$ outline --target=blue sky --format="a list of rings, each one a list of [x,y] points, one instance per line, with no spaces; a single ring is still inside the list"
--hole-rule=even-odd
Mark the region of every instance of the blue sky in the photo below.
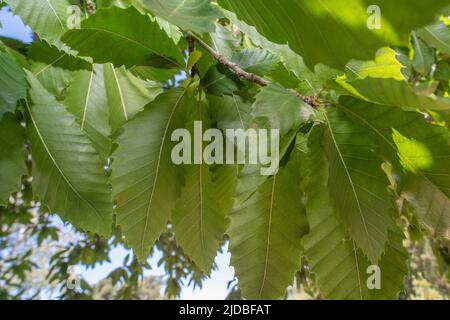
[[[16,39],[28,43],[32,41],[32,34],[31,29],[23,24],[22,20],[18,17],[12,15],[9,11],[7,7],[3,7],[0,11],[0,21],[2,25],[2,28],[0,28],[0,36],[4,36]]]
[[[193,287],[186,287],[182,289],[181,299],[189,299],[196,300],[212,299],[220,300],[225,298],[228,292],[227,287],[228,282],[234,279],[234,269],[230,266],[230,256],[226,249],[223,254],[219,254],[216,258],[216,263],[218,267],[217,271],[213,272],[210,279],[204,282],[204,287],[200,290],[193,290]],[[31,29],[23,24],[20,18],[12,15],[5,6],[0,11],[0,22],[2,27],[0,29],[0,36],[4,36],[16,39],[28,43],[33,40]],[[85,269],[79,270],[85,279],[92,284],[102,279],[117,267],[121,265],[124,258],[128,252],[122,246],[112,250],[110,257],[111,262],[90,270]],[[153,270],[148,271],[147,275],[164,275],[164,270],[156,265],[159,258],[158,253],[150,260],[150,264]]]
[[[218,267],[218,270],[212,273],[211,278],[204,282],[203,288],[194,290],[192,286],[183,288],[182,293],[180,298],[190,300],[223,300],[228,293],[227,285],[229,281],[233,280],[234,276],[234,272],[233,268],[229,267],[230,261],[230,254],[224,249],[225,254],[220,254],[217,256],[215,261]],[[110,257],[111,263],[103,265],[92,270],[78,270],[89,283],[94,283],[102,279],[110,272],[118,266],[120,266],[128,251],[122,247],[112,250]],[[165,275],[163,268],[157,266],[157,263],[161,255],[156,253],[153,258],[150,259],[150,264],[152,269],[146,272],[146,275],[163,276]]]

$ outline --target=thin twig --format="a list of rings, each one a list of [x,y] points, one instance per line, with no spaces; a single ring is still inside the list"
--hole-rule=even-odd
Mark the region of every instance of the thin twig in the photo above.
[[[191,34],[188,35],[193,38],[201,47],[211,55],[220,63],[226,66],[242,79],[245,79],[258,84],[262,86],[266,86],[270,83],[261,77],[255,74],[250,73],[244,70],[237,64],[229,60],[224,56],[217,52],[202,40]]]
[[[238,76],[242,79],[250,81],[264,87],[270,84],[269,81],[255,74],[248,72],[241,68],[241,67],[210,47],[207,43],[190,33],[188,33],[187,36],[194,40],[206,51],[216,60],[220,63],[226,66]],[[294,90],[290,90],[292,94],[300,99],[309,105],[313,107],[318,107],[320,104],[315,97],[309,96],[304,96]]]

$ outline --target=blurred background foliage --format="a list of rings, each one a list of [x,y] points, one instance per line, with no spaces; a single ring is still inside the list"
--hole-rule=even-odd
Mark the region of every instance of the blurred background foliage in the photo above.
[[[31,199],[29,178],[24,178],[22,191],[11,197],[9,206],[0,208],[0,299],[44,299],[49,298],[72,299],[169,299],[178,297],[183,286],[192,284],[200,288],[205,277],[195,265],[186,257],[178,246],[169,225],[166,231],[161,236],[154,250],[162,254],[158,264],[165,269],[166,277],[144,276],[145,271],[151,266],[138,262],[130,251],[121,264],[103,279],[92,285],[76,272],[76,268],[92,269],[110,261],[110,253],[120,242],[120,229],[109,241],[98,236],[78,231],[43,210],[40,205]],[[446,241],[437,241],[427,237],[413,237],[411,232],[405,244],[411,255],[409,263],[410,275],[406,280],[406,291],[400,295],[399,299],[450,299],[450,243]],[[308,274],[308,261],[304,261],[302,270],[296,275],[296,285],[291,288],[286,299],[321,299],[315,284],[313,275]],[[241,298],[236,281],[229,283],[229,294],[227,299],[234,300]]]
[[[30,179],[24,179],[22,191],[11,197],[8,207],[0,207],[0,299],[44,299],[48,298],[71,299],[153,299],[176,298],[185,284],[201,287],[204,276],[194,264],[188,259],[177,245],[169,225],[160,238],[154,250],[161,255],[158,265],[164,268],[166,277],[145,276],[144,272],[150,269],[150,265],[146,263],[142,264],[129,252],[119,266],[94,285],[90,285],[76,269],[92,269],[103,264],[111,262],[109,253],[122,242],[119,229],[111,239],[107,240],[95,235],[76,230],[71,226],[65,225],[55,216],[51,215],[31,199],[30,186]]]

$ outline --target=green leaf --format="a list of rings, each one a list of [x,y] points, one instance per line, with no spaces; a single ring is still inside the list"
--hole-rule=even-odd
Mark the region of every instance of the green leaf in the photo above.
[[[450,80],[450,64],[444,61],[441,61],[437,64],[435,74],[434,73],[434,78],[437,80],[446,81]]]
[[[92,65],[86,60],[76,56],[76,52],[63,45],[52,45],[45,41],[37,40],[32,43],[28,50],[28,57],[31,61],[42,63],[42,67],[36,73],[42,73],[46,68],[53,67],[57,67],[72,71],[77,71],[81,69],[86,70],[92,70]]]
[[[14,111],[18,100],[26,97],[27,84],[24,71],[18,63],[8,54],[0,52],[0,121],[5,113]]]
[[[298,128],[301,124],[311,120],[314,114],[314,110],[300,99],[287,90],[277,84],[271,84],[266,87],[262,88],[260,92],[256,95],[256,100],[252,108],[252,114],[260,126],[270,128],[279,129],[282,136],[286,134],[290,131]]]
[[[245,130],[249,129],[253,121],[251,114],[251,103],[245,100],[241,97],[237,95],[232,95],[230,96],[226,95],[220,96],[208,95],[208,101],[209,99],[213,117],[217,122],[217,127],[224,131],[227,129],[241,129]]]
[[[28,125],[28,134],[31,144],[33,163],[33,189],[44,205],[57,214],[64,220],[70,222],[75,226],[84,230],[95,232],[107,238],[111,232],[113,214],[112,209],[111,192],[107,182],[107,177],[101,160],[88,138],[81,130],[74,117],[59,103],[52,97],[32,74],[28,72],[28,80],[31,86],[30,95],[33,105],[26,103],[27,114],[29,118]]]
[[[145,8],[156,15],[163,18],[172,23],[187,31],[192,31],[201,34],[214,31],[215,29],[214,22],[222,16],[219,10],[211,4],[210,0],[133,0],[132,3],[139,3],[140,6]]]
[[[17,61],[16,62],[24,68],[29,68],[29,64],[24,54],[27,50],[27,45],[23,43],[18,40],[13,39],[0,36],[0,51],[9,54],[13,58]]]
[[[243,69],[248,72],[258,74],[264,76],[275,68],[279,61],[278,57],[266,50],[257,48],[252,49],[245,49],[239,52],[235,52],[232,56],[231,60]]]
[[[267,180],[269,176],[261,174],[263,167],[261,164],[248,164],[248,163],[242,166],[237,166],[239,178],[237,182],[234,206],[239,207],[252,196],[263,183]],[[280,136],[279,147],[279,160],[283,159],[288,154],[295,143],[298,127],[297,130],[293,130],[284,136]],[[258,128],[256,124],[252,123],[252,129],[256,129]],[[270,165],[275,165],[278,163],[274,163]],[[248,158],[248,150],[246,155]],[[263,127],[262,129],[268,129]]]
[[[369,258],[373,262],[377,262],[381,256],[388,236],[387,232],[392,223],[388,211],[391,206],[387,189],[389,184],[387,178],[382,169],[382,159],[377,153],[377,145],[366,128],[352,121],[342,112],[335,108],[329,108],[325,115],[328,130],[325,145],[327,157],[330,165],[329,170],[329,185],[331,198],[347,226],[350,235],[357,245]]]
[[[179,188],[181,183],[179,170],[173,163],[171,159],[171,150],[173,146],[171,135],[174,129],[182,128],[185,121],[184,113],[186,108],[194,101],[189,89],[181,89],[181,88],[168,91],[160,95],[137,116],[132,120],[124,125],[124,132],[116,141],[118,146],[113,154],[112,171],[111,179],[114,199],[116,203],[117,223],[121,227],[126,240],[140,260],[144,261],[148,256],[151,248],[159,236],[169,219],[179,192]]]
[[[207,35],[208,41],[212,47],[218,52],[229,59],[233,56],[233,54],[241,49],[241,38],[235,35],[232,31],[225,27],[217,23],[215,31]]]
[[[240,79],[231,71],[226,67],[222,65],[218,64],[218,65],[211,67],[201,80],[202,87],[209,93],[216,95],[225,95],[223,94],[231,95],[238,91],[240,87],[243,87],[244,85]]]
[[[30,61],[30,70],[41,83],[47,91],[53,95],[59,101],[63,100],[65,96],[65,91],[69,85],[71,80],[73,76],[73,72],[69,70],[63,69],[58,67],[54,67],[50,66],[46,67],[43,64]]]
[[[121,126],[131,119],[138,113],[143,110],[144,106],[155,99],[155,97],[161,93],[162,89],[160,84],[150,81],[145,82],[135,76],[123,67],[119,68],[115,68],[110,64],[104,65],[104,76],[109,107],[110,109],[110,121],[112,128],[112,132],[116,132]]]
[[[87,19],[82,21],[80,29],[66,31],[61,40],[66,43],[72,48],[78,51],[80,55],[89,56],[93,58],[95,63],[106,63],[110,62],[118,67],[124,65],[128,67],[139,65],[174,68],[182,66],[183,57],[175,44],[160,27],[157,22],[152,20],[149,16],[139,13],[135,8],[121,9],[117,7],[112,7],[109,9],[101,9]]]
[[[325,131],[323,127],[317,126],[310,132],[308,146],[309,150],[307,162],[303,165],[306,171],[306,213],[310,228],[310,233],[304,237],[304,250],[312,273],[316,275],[321,293],[328,299],[363,299],[364,281],[363,273],[359,271],[359,259],[364,258],[359,255],[354,242],[347,238],[345,227],[332,203],[328,189],[329,176],[327,159],[321,144]]]
[[[45,41],[36,41],[30,46],[28,56],[30,63],[30,70],[47,90],[59,99],[63,99],[65,89],[68,87],[73,76],[73,72],[81,69],[84,70],[92,70],[92,64],[83,59],[76,57],[75,52],[64,46],[59,46],[51,45]]]
[[[233,203],[233,196],[236,183],[236,171],[233,165],[221,165],[214,168],[206,164],[187,164],[183,166],[185,173],[185,184],[177,201],[171,219],[178,244],[183,250],[205,274],[210,274],[215,257],[229,223],[227,217]],[[185,126],[194,138],[194,121],[201,121],[203,131],[209,129],[209,107],[204,99],[198,99],[191,109],[187,110],[189,118]],[[198,156],[203,157],[203,148],[197,151],[191,147],[191,155],[195,158],[194,152],[198,152]],[[202,147],[206,147],[205,142]]]
[[[267,228],[259,223],[256,225],[249,220],[252,216],[262,223],[263,215],[267,219],[267,211],[262,207],[270,201],[266,192],[272,185],[272,179],[260,175],[260,165],[245,165],[240,171],[235,197],[234,212],[232,216],[235,220],[230,229],[235,228],[240,240],[245,236],[244,232],[250,235],[255,229],[258,235],[251,238],[247,248],[245,239],[236,243],[236,260],[232,259],[232,263],[238,272],[239,284],[243,290],[245,298],[257,298],[259,293],[255,288],[256,284],[252,282],[254,276],[262,277],[262,250],[259,235]],[[209,95],[208,99],[211,105],[213,117],[217,122],[217,127],[223,130],[230,129],[248,129],[254,126],[250,113],[252,105],[238,96],[226,96],[218,97]],[[285,173],[280,173],[276,185],[277,193],[275,197],[273,214],[278,216],[274,219],[277,228],[284,223],[277,219],[282,219],[284,212],[281,207],[284,203],[285,194],[288,198],[292,193],[298,194],[292,181],[296,181],[298,174],[294,167],[297,162],[293,159],[291,167],[284,169]],[[288,201],[285,208],[287,216],[291,216],[300,224],[300,228],[295,232],[305,232],[305,226],[302,215],[302,209],[297,214],[294,209],[300,207],[302,202]],[[277,292],[272,292],[272,284],[266,284],[260,298],[276,297],[283,295],[287,286],[292,280],[286,279],[281,283],[276,283]],[[295,133],[282,138],[280,142],[280,157],[284,156],[292,141],[295,136]],[[257,247],[258,252],[252,252],[260,258],[255,262],[250,256],[244,260],[239,257]],[[268,282],[278,273],[268,265],[267,272]],[[276,265],[276,258],[271,255],[267,260]],[[234,244],[233,231],[229,231],[232,247]],[[296,270],[296,266],[291,266],[285,271],[288,278],[291,268]],[[258,270],[258,275],[253,274],[247,270]],[[295,248],[288,248],[298,253],[299,247]],[[252,262],[249,269],[247,269],[248,260]],[[275,234],[273,239],[279,239],[279,235]],[[255,203],[260,202],[261,208]],[[258,266],[252,269],[253,264]],[[234,250],[231,257],[235,256]],[[261,277],[256,281],[262,281]],[[297,258],[297,267],[299,263]]]
[[[365,60],[369,59],[378,48],[389,45],[404,46],[408,44],[410,31],[431,22],[440,8],[448,5],[448,0],[400,0],[394,2],[390,0],[375,0],[369,4],[362,0],[278,0],[274,1],[258,0],[219,0],[218,3],[224,8],[235,12],[238,18],[256,27],[258,31],[270,41],[281,44],[288,44],[294,51],[302,56],[307,65],[311,68],[320,63],[341,69],[352,59]],[[374,13],[368,5],[376,5],[380,10],[380,29],[371,22],[377,22]],[[368,25],[376,27],[370,29]]]
[[[396,227],[389,230],[389,236],[385,251],[378,265],[381,272],[381,290],[369,290],[369,299],[374,300],[389,300],[399,299],[400,292],[404,291],[406,277],[409,273],[408,264],[408,253],[403,244],[405,237],[399,229],[400,228]]]
[[[402,176],[403,194],[414,206],[420,221],[436,236],[450,237],[450,180],[449,176],[450,168],[450,148],[448,144],[449,135],[447,128],[427,123],[421,114],[416,112],[407,112],[397,108],[375,105],[351,98],[345,97],[340,100],[340,109],[348,115],[353,122],[364,126],[370,131],[374,141],[378,140],[379,149],[390,163],[403,167],[403,171],[397,169],[397,173]]]
[[[415,92],[411,86],[404,78],[402,71],[402,64],[397,60],[398,56],[394,51],[388,48],[382,48],[377,52],[375,61],[350,61],[346,68],[347,70],[346,75],[337,79],[338,83],[347,90],[346,95],[351,95],[364,100],[384,105],[394,106],[413,110],[417,109],[443,111],[450,109],[450,98],[421,95]]]
[[[242,130],[246,131],[246,130],[257,127],[251,114],[251,102],[247,101],[238,95],[226,95],[220,96],[208,95],[212,116],[216,123],[217,128],[221,130],[225,134],[227,129]],[[240,175],[240,179],[237,183],[237,193],[240,197],[235,197],[235,203],[245,200],[256,191],[257,187],[266,180],[267,176],[261,176],[260,171],[261,167],[258,165],[246,165],[242,166],[236,163],[235,170],[237,175]],[[237,148],[235,139],[232,141],[226,141],[232,143]],[[289,138],[287,144],[292,142]]]
[[[166,33],[173,41],[175,44],[179,44],[181,39],[183,38],[183,34],[181,30],[176,26],[174,24],[170,23],[167,21],[158,17],[154,17],[155,20],[158,24]]]
[[[120,0],[97,0],[96,3],[96,5],[97,9],[106,8],[108,8],[112,6],[113,5],[117,5],[117,2],[121,3],[120,2]]]
[[[190,53],[188,61],[187,60],[187,65],[185,71],[187,72],[190,70],[198,63],[202,56],[202,52],[198,51],[192,51],[194,52]]]
[[[155,82],[148,81],[144,81],[135,77],[123,67],[116,69],[110,64],[105,65],[94,65],[93,71],[80,71],[75,75],[70,87],[68,88],[67,96],[64,102],[68,106],[68,110],[75,115],[83,131],[85,131],[99,153],[105,163],[111,151],[111,141],[110,136],[125,123],[130,120],[139,112],[143,110],[144,106],[153,100],[162,90],[161,85]]]
[[[106,92],[105,84],[102,65],[94,65],[92,71],[80,71],[76,73],[68,90],[67,96],[64,102],[70,112],[75,115],[80,126],[81,130],[85,132],[98,152],[103,162],[106,163],[111,149],[111,142],[110,138],[111,132],[111,128],[109,123],[110,113]]]
[[[430,25],[423,28],[417,31],[418,35],[424,39],[428,44],[438,49],[443,53],[450,54],[450,26],[440,23],[438,24]]]
[[[19,16],[24,22],[26,24],[43,39],[53,42],[59,38],[61,34],[68,30],[67,22],[71,12],[67,9],[73,4],[68,0],[35,0],[31,1],[27,0],[10,0],[6,1],[14,14]]]
[[[293,283],[295,271],[300,270],[301,240],[308,230],[308,226],[305,215],[305,211],[299,196],[300,189],[299,185],[301,181],[297,158],[291,158],[286,167],[279,170],[278,174],[268,179],[258,187],[256,192],[242,204],[234,207],[230,215],[231,223],[228,233],[230,240],[231,263],[235,270],[243,296],[248,299],[278,299],[285,295],[287,287]]]
[[[450,201],[449,197],[436,187],[435,182],[430,180],[423,176],[408,181],[403,193],[404,198],[412,205],[419,220],[432,236],[441,238],[450,239]],[[442,175],[448,175],[448,171],[447,171]]]
[[[321,294],[327,299],[336,300],[371,299],[398,299],[398,294],[403,288],[404,277],[408,274],[406,262],[407,254],[402,245],[402,238],[399,233],[390,233],[385,253],[382,257],[379,264],[381,272],[381,290],[368,290],[367,283],[367,267],[371,264],[356,246],[354,242],[348,238],[345,227],[331,200],[328,188],[329,175],[327,158],[321,145],[325,131],[325,127],[317,126],[310,132],[308,146],[309,152],[305,163],[306,173],[306,212],[311,231],[304,239],[305,252],[311,272],[316,276]]]
[[[443,111],[449,110],[450,106],[450,98],[434,97],[430,97],[423,95],[417,94],[407,82],[403,81],[399,81],[392,79],[383,79],[367,78],[349,83],[347,84],[355,90],[351,92],[357,97],[370,102],[413,110],[418,109],[426,110]],[[348,89],[348,86],[343,86]]]
[[[346,75],[345,79],[350,82],[357,80],[362,80],[368,77],[372,78],[389,79],[393,79],[401,81],[405,80],[405,77],[402,72],[403,66],[398,59],[398,54],[395,50],[385,47],[378,50],[375,55],[375,60],[371,61],[367,61],[351,60],[346,66]]]
[[[25,164],[26,156],[25,147],[24,149],[25,137],[24,130],[17,119],[13,114],[6,114],[0,121],[0,206],[6,206],[9,202],[9,197],[13,192],[20,191],[21,185],[21,177],[27,174],[27,169]]]
[[[172,216],[172,221],[176,235],[177,243],[183,250],[205,274],[210,274],[215,257],[228,225],[227,215],[232,203],[232,197],[235,184],[234,185],[235,170],[229,168],[225,168],[216,176],[206,164],[200,165],[189,165],[185,166],[185,176],[186,182],[180,197],[177,201]]]
[[[417,36],[417,35],[414,31],[412,34],[412,42],[414,50],[414,54],[412,64],[415,70],[419,73],[426,76],[430,74],[433,65],[435,61],[434,54],[434,50],[426,44],[424,40]]]
[[[179,70],[173,69],[160,69],[152,67],[146,66],[137,66],[130,69],[129,69],[132,74],[142,79],[155,81],[164,83],[174,78],[175,75],[179,73]]]

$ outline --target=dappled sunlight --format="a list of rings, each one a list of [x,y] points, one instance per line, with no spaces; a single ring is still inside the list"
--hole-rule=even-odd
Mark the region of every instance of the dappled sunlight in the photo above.
[[[411,172],[416,173],[420,170],[426,170],[432,168],[434,162],[433,155],[425,144],[414,139],[409,139],[393,128],[392,137],[398,149],[398,154],[400,158],[402,164],[405,169]]]

